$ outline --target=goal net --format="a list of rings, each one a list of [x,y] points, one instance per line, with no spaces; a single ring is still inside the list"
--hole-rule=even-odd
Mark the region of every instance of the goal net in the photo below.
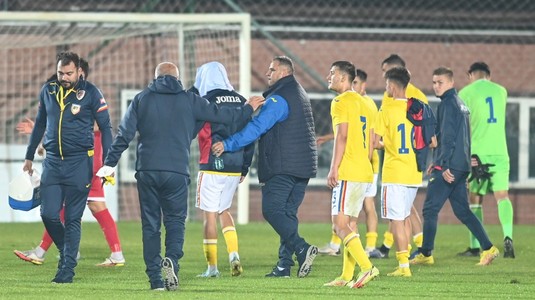
[[[90,66],[88,79],[101,89],[109,105],[114,133],[130,101],[152,80],[155,66],[162,61],[174,62],[179,66],[181,81],[186,89],[192,86],[197,68],[204,63],[215,60],[221,62],[227,69],[229,78],[235,89],[245,96],[250,94],[250,18],[248,14],[137,14],[103,13],[10,13],[0,13],[0,80],[2,87],[0,94],[0,154],[1,182],[10,182],[11,178],[21,172],[29,137],[16,132],[16,124],[27,118],[34,119],[37,112],[39,91],[42,85],[56,70],[56,53],[67,50],[75,52],[88,61]],[[139,220],[139,206],[134,173],[136,143],[134,139],[128,150],[124,152],[117,168],[118,184],[106,190],[107,204],[115,217],[121,220]],[[19,212],[10,209],[6,201],[0,201],[0,222],[39,220],[39,211]],[[192,219],[198,218],[193,204],[198,161],[197,140],[192,145],[190,164],[191,177],[189,214]],[[241,190],[239,202],[243,210],[247,209],[247,193]],[[7,184],[0,186],[0,197],[7,200]],[[238,218],[241,223],[247,222],[247,215],[243,213]],[[34,165],[38,170],[41,166],[40,159],[37,155]],[[83,218],[92,219],[91,213],[85,212]]]

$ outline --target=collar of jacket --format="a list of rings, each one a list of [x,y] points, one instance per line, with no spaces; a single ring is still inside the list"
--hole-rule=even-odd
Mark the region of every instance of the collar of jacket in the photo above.
[[[443,100],[450,97],[454,96],[457,92],[456,92],[455,88],[452,88],[448,90],[442,94],[439,98],[442,100]]]
[[[264,99],[267,95],[268,95],[272,94],[275,90],[288,83],[295,82],[296,82],[296,80],[293,74],[291,74],[280,79],[273,85],[268,88],[263,94]]]
[[[150,83],[148,87],[151,91],[162,94],[177,94],[184,90],[181,82],[175,77],[168,75],[160,76],[156,78]]]

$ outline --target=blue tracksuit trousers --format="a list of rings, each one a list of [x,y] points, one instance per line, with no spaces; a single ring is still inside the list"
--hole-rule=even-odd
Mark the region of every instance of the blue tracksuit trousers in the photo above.
[[[81,232],[81,220],[86,204],[89,191],[91,187],[93,164],[93,158],[86,156],[65,157],[63,160],[59,157],[47,156],[43,163],[43,173],[41,177],[41,217],[46,229],[56,245],[60,253],[60,257],[56,279],[67,282],[71,281],[74,276],[74,269],[77,264],[76,258],[79,248]],[[60,211],[65,205],[65,225],[60,222]]]
[[[438,170],[433,171],[429,180],[425,202],[424,201],[423,214],[424,221],[423,228],[423,244],[420,252],[427,256],[431,255],[434,248],[435,237],[437,231],[438,215],[446,200],[449,199],[455,216],[464,224],[465,224],[472,233],[478,240],[481,246],[484,250],[488,250],[492,245],[481,223],[469,208],[467,193],[466,182],[469,173],[450,169],[455,178],[454,183],[449,183],[444,180],[442,176],[442,171]]]
[[[143,255],[146,268],[146,273],[149,278],[149,282],[153,284],[162,281],[161,270],[161,223],[163,214],[163,223],[166,231],[165,240],[165,257],[169,257],[172,261],[177,275],[179,268],[178,262],[183,256],[183,249],[185,229],[185,221],[187,214],[187,204],[189,177],[179,173],[162,171],[138,171],[135,176],[137,180],[137,186],[139,197],[142,225]]]
[[[303,238],[299,236],[298,229],[298,220],[297,215],[298,209],[304,198],[305,190],[308,184],[309,178],[300,178],[288,175],[275,175],[265,183],[262,189],[262,212],[264,217],[277,233],[280,237],[279,258],[277,265],[282,268],[288,268],[294,265],[293,254],[300,249],[305,248],[309,246]]]

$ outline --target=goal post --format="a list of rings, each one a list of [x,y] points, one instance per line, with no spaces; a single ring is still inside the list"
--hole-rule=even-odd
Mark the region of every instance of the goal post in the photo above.
[[[66,50],[76,52],[89,61],[90,71],[88,79],[101,89],[109,105],[114,130],[119,123],[131,98],[152,80],[155,66],[162,61],[173,61],[179,66],[181,81],[186,89],[192,86],[197,68],[204,63],[215,60],[221,62],[227,69],[230,81],[238,92],[248,99],[251,88],[251,18],[249,14],[173,14],[46,12],[0,12],[0,81],[5,88],[0,93],[0,104],[3,108],[0,112],[0,163],[7,172],[3,175],[8,182],[16,173],[17,167],[21,169],[28,137],[18,134],[15,129],[17,123],[26,118],[34,118],[37,111],[39,89],[47,78],[55,72],[56,53]],[[139,220],[139,207],[135,181],[133,177],[136,144],[134,140],[120,160],[117,170],[118,182],[115,195],[106,194],[107,201],[115,201],[120,208],[113,212],[115,217],[124,220]],[[192,142],[190,162],[191,182],[189,194],[189,216],[195,218],[195,189],[198,166],[198,149],[196,140]],[[237,222],[241,224],[248,223],[249,184],[240,184],[236,206]],[[34,221],[33,217],[25,217],[7,207],[5,202],[0,201],[0,221]],[[0,197],[7,198],[7,187],[0,187]]]

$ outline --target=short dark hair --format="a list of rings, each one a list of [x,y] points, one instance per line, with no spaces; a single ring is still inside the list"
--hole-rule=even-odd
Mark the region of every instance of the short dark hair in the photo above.
[[[71,52],[62,52],[57,55],[57,63],[61,63],[61,66],[65,66],[70,64],[72,61],[77,69],[78,68],[80,67],[80,58],[77,53]]]
[[[289,57],[285,56],[275,56],[272,61],[276,61],[280,63],[279,64],[284,66],[287,67],[291,74],[292,73],[294,72],[294,68],[292,60]]]
[[[87,62],[84,58],[80,58],[80,67],[84,73],[85,74],[85,78],[86,80],[89,75],[90,70],[88,60]]]
[[[332,63],[331,67],[336,67],[342,72],[348,75],[349,83],[352,83],[355,78],[356,73],[354,64],[348,61],[337,61],[333,63]]]
[[[392,65],[398,65],[404,67],[406,66],[405,61],[397,54],[392,54],[384,60],[383,61],[381,65],[387,64]]]
[[[367,80],[368,75],[367,74],[364,70],[360,69],[356,69],[356,77],[358,77],[362,82],[366,82]]]
[[[433,71],[433,75],[438,75],[436,76],[442,75],[446,75],[449,79],[453,79],[453,72],[450,68],[444,67],[439,67]]]
[[[406,88],[408,84],[410,81],[410,74],[406,68],[404,67],[394,67],[386,72],[384,76],[388,80],[397,82],[398,84],[404,88]]]
[[[479,71],[485,72],[488,76],[489,75],[491,74],[489,66],[484,62],[480,61],[481,62],[476,62],[471,65],[468,71],[468,74],[471,74],[472,72]]]

